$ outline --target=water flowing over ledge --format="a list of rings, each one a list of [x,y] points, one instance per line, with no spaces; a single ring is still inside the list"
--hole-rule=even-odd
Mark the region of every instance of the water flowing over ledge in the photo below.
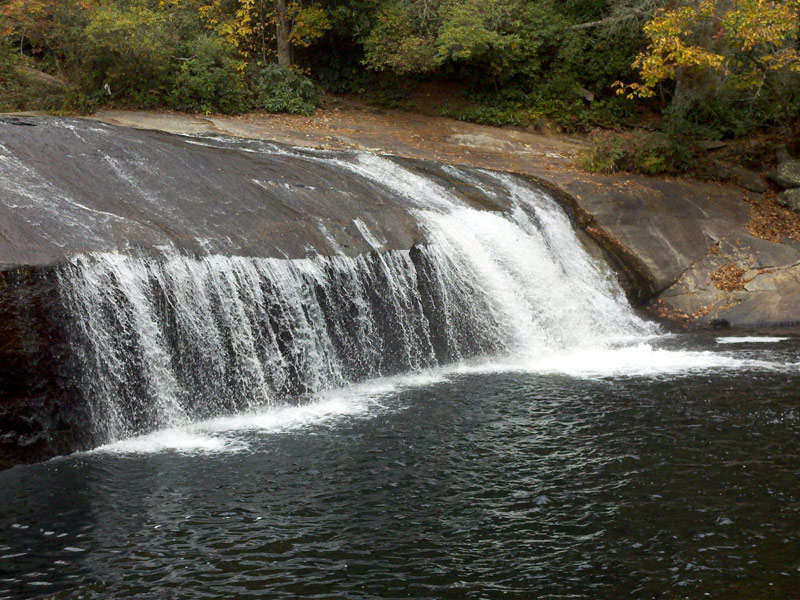
[[[173,444],[153,432],[178,430],[189,436],[196,424],[221,419],[281,414],[289,420],[350,411],[353,402],[326,404],[325,394],[365,382],[425,374],[499,368],[562,373],[576,377],[682,371],[746,364],[736,359],[666,352],[644,344],[659,329],[634,314],[603,254],[572,222],[556,197],[522,176],[365,154],[300,151],[254,141],[210,137],[186,138],[45,119],[35,128],[43,141],[35,154],[24,133],[14,133],[0,146],[1,216],[0,261],[4,266],[0,303],[4,326],[0,388],[7,394],[0,406],[0,463],[8,464],[121,442],[136,447],[135,436],[151,435],[156,447],[218,445],[202,437]]]
[[[322,391],[371,379],[434,368],[477,357],[536,357],[565,349],[603,345],[614,337],[651,333],[654,329],[634,315],[601,255],[574,227],[554,197],[526,179],[510,175],[360,154],[297,151],[260,142],[211,137],[187,138],[45,118],[32,127],[11,127],[0,151],[4,185],[0,207],[7,231],[0,248],[6,267],[3,306],[11,328],[0,385],[9,392],[0,421],[11,455],[37,446],[41,456],[92,447],[160,429],[309,398]]]
[[[438,197],[433,210],[413,209],[428,242],[408,250],[393,250],[360,255],[285,259],[209,256],[196,258],[168,252],[159,257],[128,256],[116,253],[81,255],[58,270],[59,287],[71,320],[71,347],[78,348],[83,394],[89,401],[93,439],[104,442],[239,411],[249,411],[364,380],[429,369],[478,356],[534,358],[578,348],[603,346],[609,339],[652,333],[653,327],[634,316],[610,274],[580,245],[565,214],[551,197],[505,176],[495,176],[514,202],[510,214],[480,211],[458,204],[441,189],[432,190]],[[398,195],[423,181],[387,161],[369,157],[368,163]],[[381,246],[362,223],[365,238]],[[352,168],[361,169],[366,161],[360,156]]]

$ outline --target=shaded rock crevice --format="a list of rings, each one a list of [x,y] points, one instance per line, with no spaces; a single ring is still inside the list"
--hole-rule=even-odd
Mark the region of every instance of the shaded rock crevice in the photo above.
[[[74,360],[65,325],[69,320],[60,296],[56,274],[52,268],[30,267],[5,271],[0,274],[0,386],[3,391],[3,400],[0,404],[0,431],[5,432],[0,438],[0,469],[24,461],[39,460],[58,454],[92,446],[84,426],[87,421],[86,409],[77,385],[78,363]]]

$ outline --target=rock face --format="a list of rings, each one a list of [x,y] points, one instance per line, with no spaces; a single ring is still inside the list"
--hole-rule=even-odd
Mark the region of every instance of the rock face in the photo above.
[[[731,175],[740,186],[750,191],[757,193],[764,193],[769,189],[767,184],[760,174],[743,168],[735,167],[731,167]]]
[[[771,177],[778,185],[784,189],[800,188],[800,160],[787,160],[778,164],[776,171]]]
[[[735,327],[773,327],[797,324],[800,320],[800,244],[780,244],[745,235],[729,236],[694,264],[678,280],[651,303],[651,308],[664,310],[679,320],[686,314],[697,324],[707,326],[716,320],[724,320]],[[733,272],[733,277],[726,275]]]
[[[758,174],[726,166],[738,186],[676,179],[664,180],[621,173],[607,176],[588,174],[574,167],[574,157],[586,146],[581,139],[538,135],[513,130],[492,128],[442,119],[386,113],[379,117],[356,112],[327,112],[309,128],[290,120],[254,116],[245,120],[217,117],[209,119],[187,116],[107,111],[96,118],[135,127],[153,127],[181,133],[214,133],[264,139],[280,138],[288,143],[320,147],[341,146],[346,131],[347,147],[360,148],[366,147],[411,157],[525,174],[558,192],[575,214],[582,227],[605,249],[619,273],[633,302],[650,306],[657,318],[673,316],[686,326],[706,326],[729,305],[742,306],[737,315],[730,315],[732,326],[766,326],[798,320],[797,311],[781,302],[781,313],[764,308],[763,298],[743,289],[736,292],[719,289],[711,277],[719,268],[733,264],[747,272],[767,248],[773,248],[782,259],[770,268],[789,269],[796,259],[796,244],[789,239],[768,242],[753,235],[748,229],[754,209],[750,205],[766,187]],[[781,163],[791,160],[787,151],[778,157]],[[772,207],[787,214],[777,219],[791,219],[792,212]],[[791,293],[784,286],[774,294]],[[766,227],[767,237],[777,239]],[[732,248],[742,249],[734,253],[725,253]]]
[[[800,259],[800,243],[794,240],[770,241],[754,236],[749,226],[756,211],[754,203],[770,204],[736,186],[686,180],[668,180],[629,175],[620,175],[604,178],[593,175],[557,172],[544,174],[543,180],[562,192],[588,233],[616,257],[618,270],[627,278],[629,295],[633,301],[647,307],[655,318],[673,322],[686,327],[709,327],[714,320],[727,320],[731,326],[745,328],[785,326],[800,323],[800,303],[796,302],[798,291],[796,276]],[[743,271],[742,279],[735,289],[729,289],[718,279],[718,271],[732,265]],[[773,205],[770,209],[779,219],[796,220],[798,215]]]
[[[236,149],[200,140],[63,119],[41,118],[0,124],[0,160],[4,161],[0,176],[0,269],[51,265],[74,253],[174,246],[187,251],[258,256],[305,256],[312,252],[332,254],[334,244],[355,255],[371,248],[353,224],[357,218],[387,241],[387,247],[409,248],[420,237],[416,225],[403,207],[376,186],[351,181],[343,171],[295,154],[258,154],[256,145],[241,144]],[[286,202],[287,190],[291,190],[292,203]]]
[[[797,213],[800,213],[800,188],[796,188],[794,189],[788,189],[778,194],[776,200],[779,204],[792,210]]]
[[[88,447],[90,440],[86,439],[83,427],[86,417],[71,369],[70,351],[65,336],[65,316],[61,310],[56,281],[52,273],[36,268],[19,268],[0,274],[0,387],[4,395],[0,405],[0,469],[21,462],[44,459],[56,454]]]
[[[88,417],[73,375],[77,365],[64,333],[65,318],[54,269],[75,254],[122,251],[149,253],[168,247],[186,253],[298,258],[313,255],[356,255],[376,251],[375,239],[381,239],[381,250],[410,249],[425,239],[407,203],[368,179],[355,177],[339,164],[346,155],[317,150],[299,150],[247,139],[177,136],[73,119],[0,117],[0,390],[0,432],[14,432],[0,435],[0,467],[94,445],[81,426]],[[707,326],[723,320],[738,327],[766,326],[800,322],[800,243],[789,240],[767,241],[750,233],[754,208],[742,188],[708,183],[619,175],[606,177],[583,174],[567,168],[536,171],[538,181],[560,193],[581,226],[612,259],[633,302],[648,307],[656,317],[676,320],[681,324]],[[394,158],[398,162],[449,189],[470,205],[486,210],[508,210],[507,200],[487,192],[492,179],[482,170],[470,170],[468,184],[436,162]],[[521,161],[508,168],[531,175]],[[789,204],[798,190],[791,189],[781,197]],[[322,153],[333,161],[315,160]],[[460,145],[477,141],[458,139]]]

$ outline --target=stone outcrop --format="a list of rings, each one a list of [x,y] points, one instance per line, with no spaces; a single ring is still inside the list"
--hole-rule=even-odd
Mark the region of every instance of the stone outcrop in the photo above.
[[[788,189],[778,194],[776,200],[780,205],[790,209],[797,213],[800,213],[800,188],[796,188],[794,189]]]
[[[708,326],[717,321],[739,327],[774,327],[796,325],[800,320],[800,244],[781,244],[767,241],[744,234],[723,239],[687,270],[678,281],[660,294],[650,305],[656,311],[662,311],[664,316],[695,325]]]
[[[750,191],[757,193],[765,193],[769,188],[766,181],[762,178],[760,174],[750,170],[739,167],[730,167],[731,178],[740,186]]]
[[[800,323],[800,303],[795,302],[798,291],[795,275],[800,259],[800,243],[791,239],[766,240],[753,234],[754,203],[770,202],[737,186],[687,180],[656,179],[633,175],[617,175],[604,178],[582,173],[546,173],[542,179],[561,192],[586,231],[611,254],[633,301],[646,307],[655,318],[687,328],[703,328],[719,322],[735,327],[748,328],[773,327]],[[735,289],[722,285],[715,274],[730,264],[743,272],[742,282]],[[796,215],[777,206],[769,205],[777,219],[797,219]]]
[[[62,251],[41,233],[55,223],[69,230],[77,228],[75,238],[87,238],[80,224],[89,214],[96,223],[91,234],[103,241],[75,243],[77,251],[176,243],[192,245],[199,236],[207,238],[201,251],[277,256],[302,256],[311,250],[324,254],[331,251],[330,239],[352,254],[369,249],[351,222],[358,216],[387,239],[390,247],[409,247],[420,237],[413,221],[375,186],[344,195],[341,174],[325,172],[317,163],[310,169],[301,168],[303,150],[286,151],[295,157],[253,154],[254,149],[265,141],[239,139],[239,152],[211,148],[214,134],[225,133],[270,138],[269,121],[259,124],[215,117],[212,125],[190,116],[112,113],[102,118],[193,135],[210,135],[209,141],[127,129],[72,120],[17,120],[17,126],[1,125],[3,138],[25,150],[25,123],[47,122],[49,156],[37,157],[32,149],[25,159],[43,174],[55,176],[58,168],[83,174],[69,177],[69,194],[81,198],[77,204],[53,202],[51,213],[37,216],[43,227],[22,222],[13,210],[0,215],[8,230],[23,230],[25,234],[0,236],[0,258],[8,269],[15,265],[46,264]],[[701,326],[728,315],[733,326],[767,326],[799,319],[793,310],[778,315],[774,310],[758,313],[764,299],[746,288],[735,293],[717,288],[710,276],[723,265],[736,264],[756,280],[764,276],[763,268],[789,270],[797,259],[797,244],[791,240],[765,241],[747,231],[752,216],[747,192],[738,186],[687,180],[656,179],[626,174],[608,176],[590,175],[566,166],[574,147],[546,139],[547,151],[537,151],[538,137],[519,133],[496,135],[491,128],[464,126],[464,132],[440,140],[442,158],[456,163],[455,154],[475,165],[527,174],[560,193],[584,229],[602,246],[619,271],[633,301],[651,306],[657,316],[688,314],[680,320]],[[166,194],[166,202],[142,199],[130,180],[148,176],[137,164],[136,148],[144,146],[159,156],[163,169],[151,174],[153,195]],[[116,190],[109,216],[93,204],[92,190],[100,186]],[[432,158],[431,152],[411,145],[407,138],[398,143],[398,152],[410,158]],[[763,180],[749,172],[736,175],[744,188],[761,191]],[[324,128],[313,138],[292,134],[299,144],[325,146]],[[292,189],[294,199],[289,207],[281,198],[285,189]],[[487,205],[488,200],[465,190],[471,202]],[[416,162],[417,167],[432,165],[428,171],[446,177],[433,163]],[[792,189],[778,198],[788,205],[795,194]],[[754,304],[755,309],[732,311],[731,305]],[[219,208],[236,203],[238,215]],[[436,142],[412,135],[421,145]],[[465,143],[479,152],[463,154]],[[389,136],[384,144],[391,149],[395,143]],[[281,130],[281,139],[293,132]],[[68,218],[56,216],[61,209]],[[324,235],[316,224],[323,222]],[[752,191],[750,201],[760,196]]]
[[[71,367],[70,350],[66,339],[64,325],[67,321],[61,308],[56,281],[52,272],[34,267],[8,270],[0,274],[0,389],[2,393],[0,410],[0,469],[22,462],[45,459],[53,455],[90,447],[91,440],[87,438],[84,425],[87,420]]]
[[[788,160],[779,163],[774,173],[769,177],[783,189],[800,188],[800,160]]]
[[[175,246],[189,252],[298,257],[311,253],[330,254],[341,248],[354,255],[371,248],[353,224],[357,217],[386,242],[387,247],[410,248],[419,238],[418,228],[406,209],[377,186],[357,182],[342,171],[300,155],[259,153],[245,143],[237,148],[214,147],[214,143],[155,132],[119,128],[77,120],[38,118],[0,121],[0,188],[0,270],[55,264],[74,253]]]

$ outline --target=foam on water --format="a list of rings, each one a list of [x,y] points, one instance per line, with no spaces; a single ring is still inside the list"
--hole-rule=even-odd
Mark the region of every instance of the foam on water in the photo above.
[[[273,435],[322,426],[333,426],[347,418],[370,418],[381,412],[403,410],[396,400],[396,395],[407,389],[434,387],[458,377],[508,373],[525,373],[545,376],[558,375],[587,379],[634,377],[656,378],[689,376],[714,371],[800,371],[800,365],[753,359],[706,351],[681,351],[660,349],[648,343],[622,347],[586,349],[555,354],[532,361],[503,358],[468,361],[415,373],[377,379],[318,393],[312,400],[305,403],[272,407],[202,421],[180,428],[171,428],[105,445],[91,451],[96,453],[128,455],[174,452],[184,454],[211,454],[247,451],[250,447],[241,434]]]
[[[101,446],[91,452],[109,454],[149,454],[165,452],[174,452],[186,454],[208,454],[246,451],[249,447],[246,441],[237,438],[236,433],[247,432],[265,434],[281,433],[311,427],[332,424],[343,418],[364,418],[388,408],[384,400],[404,389],[429,386],[446,380],[449,374],[458,373],[457,368],[433,369],[429,371],[379,379],[319,393],[313,400],[305,403],[272,407],[201,421],[184,427],[172,428],[130,438]]]
[[[747,359],[709,351],[695,351],[658,349],[649,344],[637,344],[632,346],[612,349],[602,348],[591,350],[584,350],[536,359],[526,366],[527,370],[542,373],[559,373],[575,377],[590,378],[625,377],[655,377],[669,375],[693,374],[714,370],[736,370],[740,369],[775,370],[789,368],[790,366],[765,360]]]
[[[191,428],[171,428],[122,440],[101,446],[90,452],[96,453],[115,454],[149,454],[167,452],[189,453],[194,454],[200,453],[207,454],[240,451],[248,448],[243,442],[220,436],[214,436],[195,431]]]
[[[784,337],[752,336],[732,336],[730,337],[720,337],[715,340],[719,344],[735,344],[764,343],[776,343],[788,340],[790,338]]]

